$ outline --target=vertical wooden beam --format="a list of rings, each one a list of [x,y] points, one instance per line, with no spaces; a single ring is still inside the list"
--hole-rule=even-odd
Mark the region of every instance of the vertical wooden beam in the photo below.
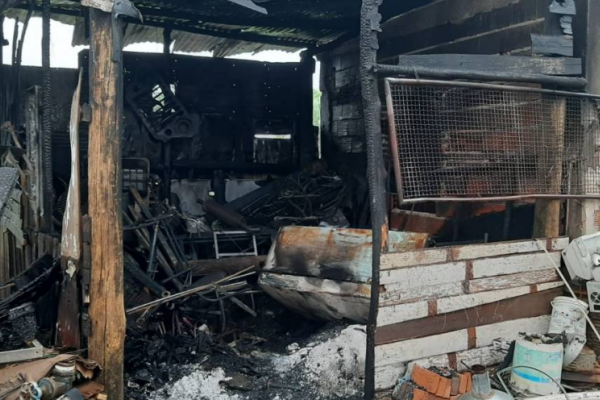
[[[562,98],[555,101],[549,113],[548,117],[552,125],[552,130],[546,139],[549,151],[543,154],[538,155],[538,159],[543,168],[539,173],[544,174],[548,174],[547,167],[552,164],[551,175],[546,177],[546,183],[549,193],[561,193],[564,139],[564,135],[566,115],[566,99]],[[535,207],[533,237],[537,238],[552,237],[558,237],[560,234],[561,208],[561,200],[536,200]]]
[[[379,12],[379,7],[384,0],[362,0],[360,31],[360,78],[367,147],[367,170],[372,228],[373,232],[373,248],[371,294],[367,330],[367,339],[364,398],[370,400],[374,398],[375,392],[375,337],[379,304],[380,260],[381,254],[387,250],[388,234],[388,229],[386,209],[386,172],[384,168],[381,122],[381,103],[379,93],[377,75],[374,68],[377,62],[378,36],[380,29],[381,16]]]
[[[88,344],[89,356],[98,362],[103,369],[101,379],[110,400],[123,400],[123,356],[126,325],[123,296],[123,251],[121,193],[121,135],[122,127],[123,77],[122,62],[113,60],[113,55],[121,53],[115,47],[121,40],[114,40],[113,35],[120,35],[120,24],[111,14],[90,8],[90,30],[89,85],[92,120],[89,127],[88,185],[89,197],[89,213],[92,224],[90,302],[91,333]]]
[[[42,186],[43,193],[42,204],[42,220],[45,233],[50,233],[53,231],[52,210],[54,192],[53,187],[52,160],[52,140],[51,135],[52,131],[51,114],[52,101],[51,94],[50,46],[51,3],[51,0],[42,0],[42,107],[41,152],[42,156],[41,160],[41,174],[43,179]]]

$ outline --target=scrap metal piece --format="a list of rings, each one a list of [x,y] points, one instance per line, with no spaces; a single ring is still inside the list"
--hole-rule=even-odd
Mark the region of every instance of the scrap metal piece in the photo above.
[[[146,68],[130,77],[125,87],[125,98],[134,112],[141,120],[152,136],[161,141],[166,142],[175,138],[189,138],[195,135],[200,129],[200,119],[197,114],[189,113],[176,96],[169,84],[152,68]]]

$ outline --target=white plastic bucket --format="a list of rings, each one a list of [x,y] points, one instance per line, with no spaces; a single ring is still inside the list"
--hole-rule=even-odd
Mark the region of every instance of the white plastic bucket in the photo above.
[[[586,320],[585,315],[587,312],[588,304],[582,301],[574,299],[570,297],[560,296],[553,299],[552,304],[553,308],[551,320],[550,321],[549,334],[558,334],[565,332],[567,335],[572,334],[585,337],[586,333]]]
[[[586,342],[586,320],[585,316],[588,311],[588,304],[582,301],[574,299],[570,297],[558,296],[552,302],[553,310],[548,334],[557,334],[566,333],[568,343],[565,347],[565,353],[563,359],[563,365],[567,366],[572,363],[582,350]]]
[[[563,365],[563,345],[559,343],[557,344],[547,344],[535,343],[519,338],[516,342],[512,365],[515,367],[521,366],[533,367],[542,371],[560,383]],[[526,392],[539,395],[548,395],[560,393],[560,388],[547,376],[539,372],[529,368],[514,368],[511,374],[511,384],[516,391],[522,392]]]

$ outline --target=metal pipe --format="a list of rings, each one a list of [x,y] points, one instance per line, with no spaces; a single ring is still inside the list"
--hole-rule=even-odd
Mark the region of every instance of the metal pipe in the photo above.
[[[562,87],[576,89],[584,89],[588,81],[584,78],[580,78],[557,76],[551,76],[539,74],[520,74],[500,72],[468,71],[445,69],[426,68],[406,65],[393,65],[377,64],[375,67],[375,73],[385,76],[396,75],[423,76],[435,78],[450,79],[461,79],[502,81],[532,83],[561,86]]]
[[[385,93],[386,99],[389,129],[389,134],[390,146],[392,150],[393,159],[394,163],[393,168],[394,166],[395,181],[398,187],[396,189],[399,194],[399,203],[403,204],[403,191],[402,178],[398,148],[397,129],[394,112],[390,82],[386,78],[385,83]]]
[[[600,195],[563,195],[529,194],[527,195],[499,196],[489,197],[424,197],[409,199],[402,199],[402,204],[406,204],[422,202],[467,202],[490,201],[510,201],[515,200],[538,199],[548,199],[552,200],[569,199],[600,199]]]
[[[429,79],[395,78],[386,78],[386,81],[390,83],[396,83],[405,85],[426,86],[432,85],[446,87],[467,88],[480,89],[497,90],[518,92],[535,93],[560,96],[564,96],[600,100],[600,95],[586,93],[547,89],[535,88],[520,86],[494,84],[490,83],[472,82],[453,81]]]
[[[190,296],[196,293],[204,291],[208,289],[214,290],[219,285],[236,279],[240,279],[254,274],[254,272],[249,273],[253,268],[248,268],[237,273],[212,283],[187,290],[149,302],[143,305],[137,306],[126,310],[126,313],[129,314],[155,306],[163,304],[171,301]]]
[[[153,280],[156,272],[155,264],[154,263],[156,258],[157,242],[158,234],[160,227],[160,221],[157,221],[154,227],[153,235],[150,252],[148,265],[147,269],[147,273]]]

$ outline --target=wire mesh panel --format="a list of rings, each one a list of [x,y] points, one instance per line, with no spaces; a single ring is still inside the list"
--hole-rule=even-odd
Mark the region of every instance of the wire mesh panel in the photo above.
[[[600,126],[598,121],[600,100],[595,96],[530,88],[473,83],[389,78],[385,81],[390,131],[390,144],[394,159],[397,188],[403,202],[434,200],[481,200],[535,197],[568,198],[600,198]]]

